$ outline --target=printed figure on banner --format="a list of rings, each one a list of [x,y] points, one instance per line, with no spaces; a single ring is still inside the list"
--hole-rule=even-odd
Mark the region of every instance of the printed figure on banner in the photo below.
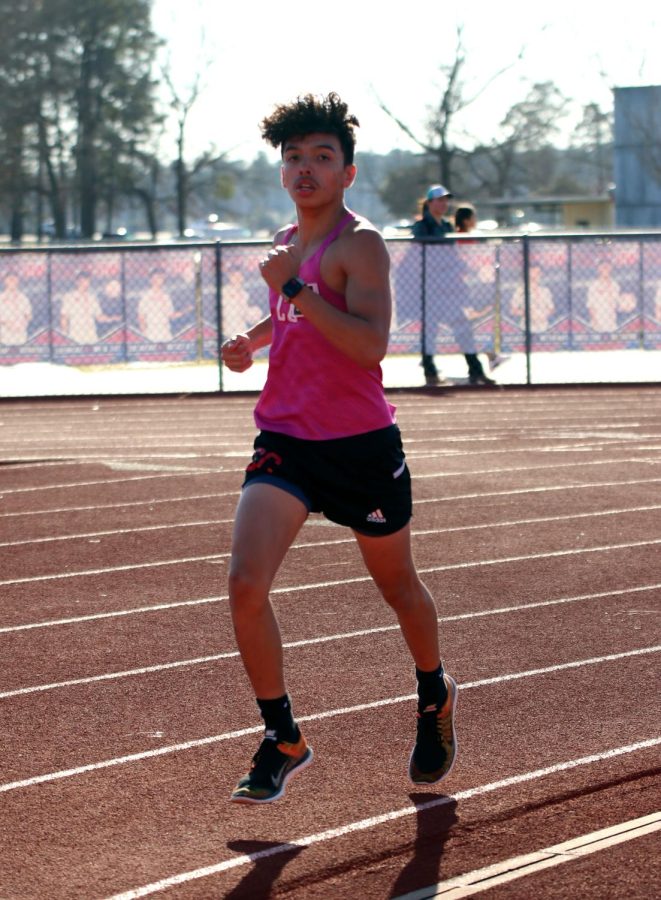
[[[26,343],[28,339],[28,326],[33,316],[32,306],[28,297],[20,288],[20,280],[17,274],[11,272],[5,275],[3,289],[0,293],[0,344],[9,345],[21,345]]]
[[[166,274],[162,268],[155,268],[150,272],[149,287],[141,294],[137,307],[137,314],[140,331],[148,340],[161,343],[171,341],[173,337],[172,325],[174,321],[186,315],[194,309],[192,305],[180,310],[176,310],[170,294],[165,288]]]
[[[98,341],[97,323],[108,323],[121,321],[121,316],[115,315],[108,315],[104,312],[96,292],[91,288],[92,280],[91,273],[87,271],[79,271],[76,277],[74,290],[65,293],[62,299],[60,314],[60,325],[62,332],[79,344],[92,344]]]

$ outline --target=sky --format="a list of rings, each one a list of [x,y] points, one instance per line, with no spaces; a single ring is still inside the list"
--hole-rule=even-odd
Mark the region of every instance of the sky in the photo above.
[[[641,0],[612,4],[590,0],[499,0],[474,0],[454,4],[449,0],[333,0],[283,4],[274,0],[152,0],[152,25],[166,43],[164,49],[177,91],[186,97],[197,71],[205,87],[191,112],[187,132],[189,157],[213,146],[233,159],[251,161],[261,150],[274,160],[279,157],[259,136],[259,121],[277,105],[309,92],[322,95],[335,90],[359,119],[358,150],[386,153],[395,148],[416,151],[417,147],[379,106],[381,101],[423,141],[429,110],[440,98],[444,81],[440,67],[454,62],[458,27],[467,59],[463,70],[465,97],[479,95],[457,120],[456,141],[463,147],[497,138],[499,124],[513,104],[523,100],[534,82],[553,81],[572,102],[572,113],[563,120],[558,145],[567,144],[584,105],[595,101],[604,111],[612,109],[612,88],[661,83],[661,13],[658,3]]]

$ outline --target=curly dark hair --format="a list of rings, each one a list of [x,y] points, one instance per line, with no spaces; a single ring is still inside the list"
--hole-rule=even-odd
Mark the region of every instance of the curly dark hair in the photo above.
[[[335,92],[331,92],[325,97],[317,97],[312,94],[307,94],[286,105],[277,105],[270,116],[264,118],[261,123],[261,136],[274,147],[283,147],[285,142],[291,138],[302,137],[315,133],[332,134],[338,138],[343,151],[345,165],[353,164],[356,139],[354,128],[360,125],[355,116],[348,113],[348,107]]]

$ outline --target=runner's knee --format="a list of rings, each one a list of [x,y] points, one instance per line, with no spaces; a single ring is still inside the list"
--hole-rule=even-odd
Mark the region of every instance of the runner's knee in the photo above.
[[[268,602],[268,594],[270,586],[270,582],[257,572],[254,568],[237,565],[232,565],[229,573],[228,584],[230,604],[233,612],[238,610],[247,611],[253,611],[260,608]]]
[[[414,573],[405,570],[384,581],[376,582],[386,602],[397,612],[404,612],[412,610],[424,600],[420,582]]]

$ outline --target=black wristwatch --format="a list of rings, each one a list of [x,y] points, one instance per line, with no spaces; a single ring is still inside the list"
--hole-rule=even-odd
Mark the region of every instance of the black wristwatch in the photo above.
[[[306,285],[305,281],[298,277],[293,277],[286,282],[282,287],[281,292],[290,301],[296,297]]]

